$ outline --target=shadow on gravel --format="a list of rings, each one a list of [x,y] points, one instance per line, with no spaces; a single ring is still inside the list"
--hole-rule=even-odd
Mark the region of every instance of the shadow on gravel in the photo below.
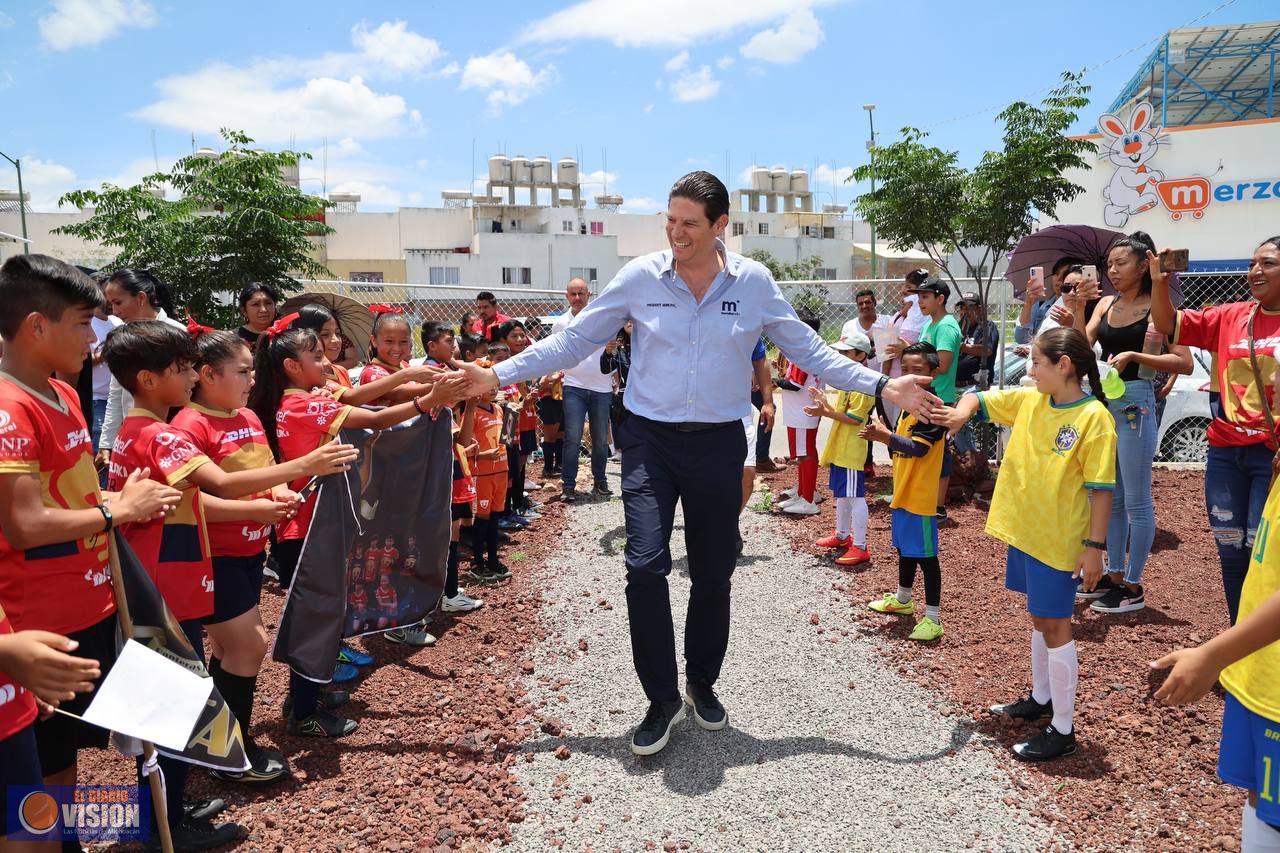
[[[773,560],[772,556],[760,554],[743,554],[736,559],[736,567],[739,568],[750,566],[763,562],[768,562]],[[689,576],[688,561],[687,557],[682,557],[672,562],[672,571],[681,577],[688,578]]]
[[[1157,528],[1155,537],[1151,551],[1151,553],[1157,553],[1167,551],[1176,551],[1181,544],[1183,540],[1176,532]]]
[[[1063,778],[1095,780],[1115,769],[1108,758],[1108,750],[1098,733],[1085,733],[1080,735],[1077,752],[1068,757],[1046,762],[1019,762],[1030,770],[1055,779]],[[1035,735],[1044,724],[1018,721],[1009,721],[994,715],[984,715],[974,721],[976,732],[989,738],[1005,750],[1010,750],[1015,743],[1022,742]]]
[[[570,736],[538,740],[520,745],[517,751],[551,753],[564,744],[570,751],[616,761],[628,775],[641,776],[662,772],[664,785],[672,792],[687,796],[698,796],[712,792],[723,784],[726,771],[733,768],[745,768],[803,755],[837,755],[854,760],[895,764],[914,764],[936,761],[955,754],[971,740],[974,733],[971,727],[959,722],[953,726],[948,744],[931,752],[908,755],[890,755],[817,736],[799,736],[776,738],[760,738],[731,726],[721,732],[704,732],[688,719],[674,728],[668,746],[656,756],[642,757],[632,754],[630,732],[621,736]]]
[[[1088,609],[1087,605],[1077,609],[1077,618],[1073,626],[1073,635],[1076,642],[1093,643],[1102,643],[1107,641],[1109,633],[1113,628],[1126,629],[1144,625],[1159,626],[1185,627],[1193,624],[1186,620],[1175,618],[1152,606],[1131,613],[1110,615],[1097,613]]]

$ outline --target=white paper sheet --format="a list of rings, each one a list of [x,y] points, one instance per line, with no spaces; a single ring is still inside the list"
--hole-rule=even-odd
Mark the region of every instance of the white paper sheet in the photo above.
[[[142,739],[175,751],[185,750],[193,729],[212,692],[212,678],[202,678],[136,641],[130,640],[124,644],[122,651],[98,690],[83,717],[86,721],[103,728]]]

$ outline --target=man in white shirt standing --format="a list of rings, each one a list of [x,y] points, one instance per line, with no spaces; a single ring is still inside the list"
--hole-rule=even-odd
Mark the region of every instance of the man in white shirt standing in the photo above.
[[[920,310],[918,297],[912,290],[925,283],[930,277],[929,270],[919,267],[904,276],[901,307],[897,314],[890,317],[890,326],[897,331],[897,342],[882,348],[877,344],[875,348],[881,363],[879,370],[892,378],[901,376],[901,363],[897,356],[906,346],[920,341],[923,329],[931,319]],[[886,401],[885,408],[892,424],[896,424],[900,410],[890,402]]]
[[[854,295],[858,313],[854,318],[846,322],[842,328],[840,340],[846,341],[853,337],[853,333],[858,332],[864,335],[873,342],[879,338],[882,342],[887,339],[888,334],[895,334],[892,315],[878,313],[876,295],[873,289],[868,288],[859,291]],[[877,351],[875,357],[868,359],[867,366],[876,371],[882,371],[882,353]]]
[[[102,348],[108,333],[123,323],[120,319],[107,313],[104,307],[95,309],[91,322],[95,337],[92,347],[92,412],[86,413],[90,423],[91,441],[94,448],[98,447],[105,418],[112,377],[109,369],[102,357]],[[100,473],[101,484],[104,489],[107,470],[105,466]]]
[[[576,484],[584,425],[589,417],[591,442],[592,495],[606,498],[611,495],[606,478],[610,421],[609,416],[613,390],[611,375],[600,371],[601,348],[577,365],[563,371],[563,423],[565,454],[562,464],[562,500],[571,503],[577,499]],[[588,303],[591,295],[587,284],[582,278],[573,278],[566,286],[566,295],[571,311],[556,318],[552,327],[553,335],[561,332]]]

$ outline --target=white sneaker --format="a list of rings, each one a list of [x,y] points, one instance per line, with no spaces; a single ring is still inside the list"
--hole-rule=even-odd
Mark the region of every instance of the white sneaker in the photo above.
[[[789,501],[797,496],[798,489],[795,487],[781,490],[778,494],[783,502]]]
[[[452,597],[443,597],[440,608],[447,613],[456,613],[473,611],[483,606],[484,600],[470,597],[463,589],[459,587],[458,594]]]
[[[387,641],[418,647],[433,646],[436,642],[436,637],[427,631],[421,622],[407,627],[386,632],[383,636]]]
[[[808,516],[818,514],[820,511],[817,504],[797,497],[791,501],[786,502],[780,507],[781,511],[788,514]]]

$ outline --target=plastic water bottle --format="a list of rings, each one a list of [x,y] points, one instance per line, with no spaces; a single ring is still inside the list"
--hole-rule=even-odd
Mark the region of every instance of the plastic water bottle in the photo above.
[[[1102,389],[1108,400],[1115,400],[1125,395],[1126,389],[1124,381],[1113,365],[1102,363],[1100,367]]]
[[[1165,338],[1156,328],[1153,323],[1149,323],[1144,337],[1142,353],[1148,355],[1161,355]],[[1138,378],[1146,380],[1151,380],[1155,378],[1158,370],[1144,364],[1139,367]]]

